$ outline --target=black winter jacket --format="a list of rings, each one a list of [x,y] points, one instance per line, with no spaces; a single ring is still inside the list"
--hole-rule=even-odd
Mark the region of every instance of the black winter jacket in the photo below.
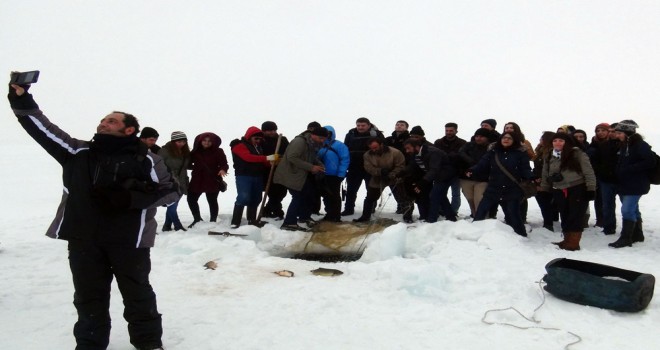
[[[156,207],[173,203],[179,198],[176,185],[172,182],[170,174],[161,158],[151,152],[147,153],[147,147],[136,137],[114,137],[107,135],[96,135],[94,141],[84,141],[73,138],[47,119],[40,110],[30,95],[26,93],[17,99],[9,101],[19,122],[32,138],[40,144],[63,167],[63,196],[55,217],[46,234],[50,237],[76,242],[89,242],[104,246],[122,246],[136,248],[153,247],[157,226],[155,219]],[[128,191],[130,200],[127,208],[108,208],[98,195],[100,190],[117,193]]]

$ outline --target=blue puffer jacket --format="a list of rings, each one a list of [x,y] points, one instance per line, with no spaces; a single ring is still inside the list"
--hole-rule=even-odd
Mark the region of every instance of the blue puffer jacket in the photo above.
[[[331,176],[335,176],[343,178],[345,177],[350,161],[350,153],[348,147],[343,143],[335,139],[336,137],[335,129],[331,126],[324,126],[330,133],[330,134],[323,146],[318,152],[318,157],[323,163],[325,167],[325,175]]]
[[[615,172],[616,172],[617,181],[616,185],[617,193],[621,195],[643,195],[648,193],[650,189],[649,171],[654,168],[656,163],[654,155],[648,143],[645,142],[639,134],[632,134],[626,143],[621,143],[618,155],[618,159]]]
[[[503,149],[498,143],[493,149],[489,151],[480,159],[478,163],[469,169],[476,175],[489,173],[487,190],[484,193],[484,197],[506,200],[523,199],[524,195],[519,185],[511,180],[500,168],[497,164],[495,158],[497,154],[501,163],[511,174],[514,178],[519,179],[530,180],[532,176],[529,157],[525,152],[518,148]]]

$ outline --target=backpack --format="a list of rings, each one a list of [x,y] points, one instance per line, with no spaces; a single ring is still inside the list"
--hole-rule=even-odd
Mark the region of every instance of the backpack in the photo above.
[[[650,170],[649,171],[649,179],[651,184],[656,185],[660,185],[660,156],[654,152],[652,151],[656,162],[655,167]]]

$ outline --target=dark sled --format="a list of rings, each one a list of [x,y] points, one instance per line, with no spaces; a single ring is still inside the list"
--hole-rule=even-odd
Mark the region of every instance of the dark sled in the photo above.
[[[651,275],[600,264],[563,258],[558,258],[551,261],[545,266],[547,273],[543,278],[546,283],[544,289],[558,298],[574,303],[625,312],[637,312],[646,308],[650,302],[653,296],[655,277]]]

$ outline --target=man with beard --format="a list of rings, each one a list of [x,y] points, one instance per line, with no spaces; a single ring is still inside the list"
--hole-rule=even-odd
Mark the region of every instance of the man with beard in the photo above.
[[[121,112],[113,112],[102,118],[91,142],[73,138],[47,119],[26,89],[30,86],[11,85],[9,96],[10,105],[22,126],[63,168],[63,196],[56,217],[47,232],[47,236],[68,241],[69,263],[73,278],[74,300],[78,318],[73,331],[78,349],[105,349],[109,343],[111,324],[109,309],[112,279],[116,278],[124,303],[124,317],[128,323],[129,342],[139,349],[162,349],[162,332],[161,315],[157,312],[156,296],[149,282],[149,275],[151,268],[150,249],[154,244],[157,226],[155,219],[156,208],[177,202],[179,194],[163,161],[159,156],[147,151],[147,146],[138,139],[139,123],[133,115]]]

